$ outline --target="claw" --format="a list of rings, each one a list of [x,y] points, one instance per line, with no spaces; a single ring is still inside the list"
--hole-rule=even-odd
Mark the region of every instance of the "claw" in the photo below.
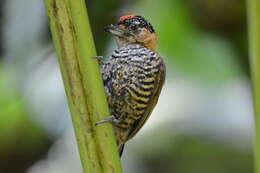
[[[117,124],[121,122],[121,121],[117,119],[112,115],[113,116],[108,117],[107,119],[101,120],[95,123],[96,126],[104,123],[109,123],[107,122],[111,123],[110,122],[114,124]]]
[[[96,59],[100,61],[101,61],[105,58],[102,56],[94,56],[91,58]]]
[[[102,56],[94,56],[91,58],[98,60],[99,64],[104,64],[104,57]]]

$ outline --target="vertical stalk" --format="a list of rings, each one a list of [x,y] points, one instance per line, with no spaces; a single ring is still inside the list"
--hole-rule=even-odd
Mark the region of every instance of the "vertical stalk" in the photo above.
[[[250,57],[251,75],[253,83],[254,104],[255,116],[255,171],[256,173],[260,173],[260,1],[258,0],[248,0],[247,4],[249,31],[249,43]]]
[[[53,39],[58,56],[70,110],[79,150],[84,173],[118,173],[122,172],[118,153],[115,140],[113,128],[109,123],[98,126],[93,125],[99,120],[105,119],[109,114],[101,77],[97,61],[92,58],[96,53],[86,10],[86,6],[84,0],[45,0],[45,4],[49,19]]]

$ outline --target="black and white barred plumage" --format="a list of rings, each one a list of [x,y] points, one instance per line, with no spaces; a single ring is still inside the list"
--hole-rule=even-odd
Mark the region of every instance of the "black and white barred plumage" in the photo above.
[[[165,78],[165,66],[162,58],[155,52],[143,46],[136,44],[131,44],[126,46],[116,49],[106,62],[101,65],[101,69],[106,93],[111,115],[112,115],[119,121],[114,126],[119,147],[123,147],[124,143],[135,135],[143,125],[151,113],[158,100]]]

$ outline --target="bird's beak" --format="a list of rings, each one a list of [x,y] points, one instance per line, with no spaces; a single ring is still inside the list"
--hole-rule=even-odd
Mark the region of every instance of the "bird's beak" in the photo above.
[[[104,30],[109,32],[113,34],[114,35],[121,37],[124,35],[124,31],[121,29],[120,29],[118,25],[111,25],[113,24],[106,26],[105,25]]]

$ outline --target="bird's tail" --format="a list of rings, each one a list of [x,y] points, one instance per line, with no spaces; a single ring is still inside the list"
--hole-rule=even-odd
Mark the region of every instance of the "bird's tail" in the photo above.
[[[121,158],[124,148],[124,145],[126,144],[119,144],[118,147],[118,151]]]

